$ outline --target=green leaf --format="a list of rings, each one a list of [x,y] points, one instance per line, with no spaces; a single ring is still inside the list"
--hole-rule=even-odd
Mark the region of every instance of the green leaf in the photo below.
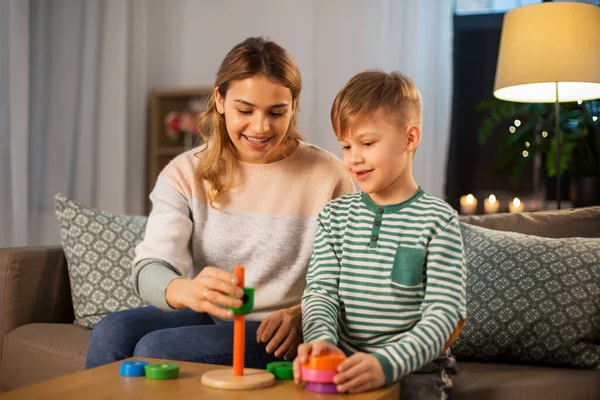
[[[483,112],[484,116],[478,130],[478,141],[480,145],[485,144],[499,127],[506,126],[506,134],[499,135],[496,159],[492,168],[503,170],[511,169],[511,181],[517,182],[530,157],[522,158],[522,152],[525,148],[525,142],[531,143],[527,150],[533,155],[537,150],[545,155],[545,168],[549,176],[556,176],[555,105],[538,103],[513,103],[495,99],[478,104],[476,109]],[[584,101],[580,106],[577,102],[561,103],[559,109],[559,126],[562,133],[562,140],[560,164],[562,173],[568,173],[574,176],[592,175],[600,177],[600,101]],[[517,117],[522,123],[512,135],[507,128],[512,125]],[[540,138],[540,133],[545,130],[550,133],[547,138]],[[594,116],[598,117],[596,121],[592,121]]]
[[[511,175],[511,181],[515,186],[519,181],[523,171],[533,157],[533,154],[531,154],[527,157],[522,156],[518,159],[514,165]]]
[[[570,142],[561,143],[560,155],[560,159],[561,177],[568,171],[568,166],[571,159],[572,153],[574,148],[576,147],[574,143]],[[555,177],[557,173],[556,164],[556,138],[550,138],[550,146],[546,162],[546,169],[548,177]]]

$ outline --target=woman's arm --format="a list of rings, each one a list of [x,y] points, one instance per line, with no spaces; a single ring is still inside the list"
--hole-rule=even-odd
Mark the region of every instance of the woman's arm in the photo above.
[[[234,275],[219,268],[207,266],[195,277],[191,279],[193,272],[193,262],[190,247],[193,225],[187,199],[165,179],[159,179],[151,196],[153,207],[148,223],[144,239],[136,249],[132,279],[134,287],[141,297],[150,304],[166,310],[189,308],[199,312],[206,312],[224,319],[233,317],[231,312],[217,305],[236,307],[242,306],[239,297],[243,296],[243,292],[237,285],[237,281]]]
[[[149,217],[143,241],[135,248],[136,256],[134,260],[131,279],[134,288],[141,298],[150,304],[163,309],[173,309],[166,301],[166,289],[172,280],[180,277],[189,278],[193,271],[193,265],[190,244],[193,226],[188,200],[167,179],[160,177],[150,197],[152,202],[152,210]]]

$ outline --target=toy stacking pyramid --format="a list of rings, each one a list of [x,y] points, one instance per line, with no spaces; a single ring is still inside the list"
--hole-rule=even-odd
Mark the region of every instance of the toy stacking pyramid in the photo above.
[[[249,288],[245,287],[245,268],[242,266],[235,266],[234,271],[235,275],[238,279],[238,284],[244,291],[243,303],[241,307],[237,308],[229,308],[234,312],[233,359],[233,369],[220,369],[208,371],[202,375],[201,381],[204,385],[219,389],[241,390],[265,388],[275,385],[275,377],[272,373],[260,369],[244,368],[245,362],[245,315],[251,312],[254,304],[254,288]]]
[[[310,355],[305,363],[301,365],[301,379],[307,383],[305,388],[310,391],[320,393],[338,393],[335,385],[333,382],[333,378],[337,373],[337,367],[345,360],[346,356],[340,352],[328,352],[315,356]]]

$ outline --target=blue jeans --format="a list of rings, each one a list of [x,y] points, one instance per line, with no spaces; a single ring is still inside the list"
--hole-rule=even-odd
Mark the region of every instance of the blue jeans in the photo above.
[[[233,355],[233,323],[215,323],[207,313],[199,313],[188,309],[177,311],[164,311],[151,306],[111,313],[96,324],[93,330],[86,360],[86,369],[132,357],[149,357],[173,360],[225,365],[232,365]],[[255,322],[246,322],[245,366],[252,368],[266,368],[267,363],[282,360],[266,352],[266,343],[256,343],[256,331],[261,323]]]

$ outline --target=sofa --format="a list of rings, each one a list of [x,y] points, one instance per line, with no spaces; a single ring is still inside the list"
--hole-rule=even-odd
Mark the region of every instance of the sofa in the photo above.
[[[0,388],[6,391],[82,370],[91,333],[89,329],[73,324],[74,316],[66,258],[61,247],[45,247],[41,248],[0,248]],[[600,399],[600,371],[580,369],[463,361],[459,360],[459,372],[452,395],[456,399]],[[510,231],[545,237],[577,237],[600,238],[600,206],[582,209],[513,214],[502,214],[461,217],[463,223],[503,231]]]

